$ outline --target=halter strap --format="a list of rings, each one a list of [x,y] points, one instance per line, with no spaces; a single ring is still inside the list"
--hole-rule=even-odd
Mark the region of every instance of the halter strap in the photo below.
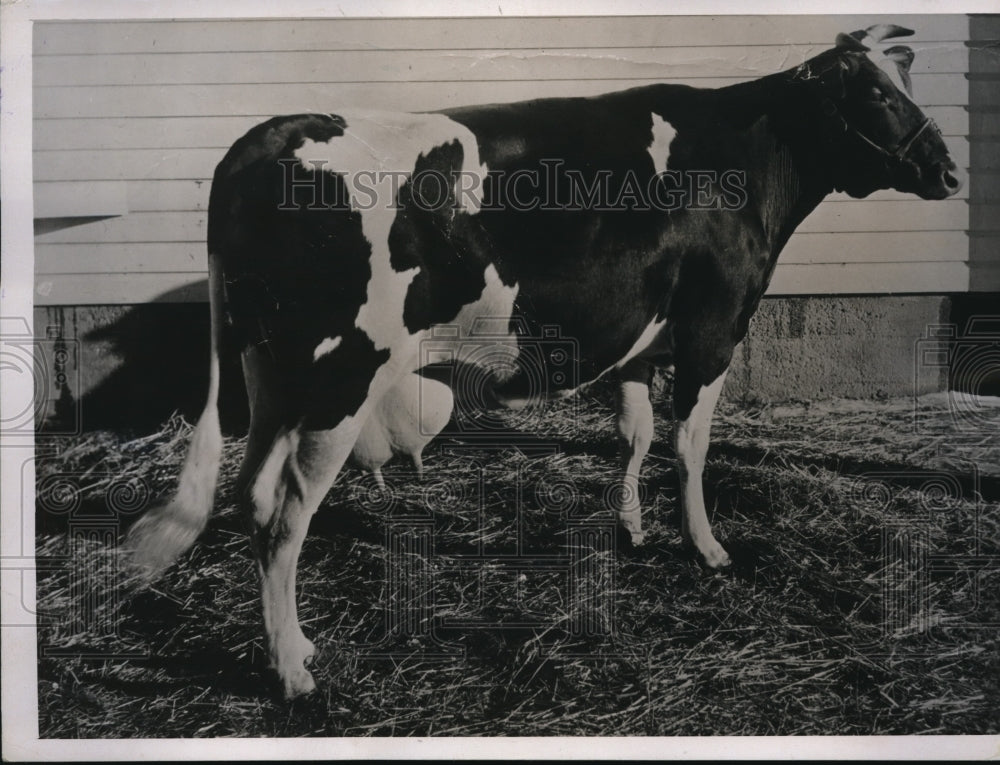
[[[848,132],[852,133],[883,154],[895,161],[902,161],[909,152],[917,138],[929,127],[933,126],[936,131],[940,132],[937,126],[931,118],[926,118],[923,122],[911,131],[902,141],[895,151],[889,151],[872,140],[859,130],[847,124],[845,119],[845,126]]]
[[[836,115],[840,119],[844,132],[849,133],[859,138],[887,158],[896,162],[904,160],[918,137],[930,127],[940,134],[940,130],[935,122],[931,118],[927,117],[904,137],[894,151],[890,151],[871,139],[859,130],[851,125],[847,121],[832,102],[828,100],[823,104],[825,112],[831,116]]]

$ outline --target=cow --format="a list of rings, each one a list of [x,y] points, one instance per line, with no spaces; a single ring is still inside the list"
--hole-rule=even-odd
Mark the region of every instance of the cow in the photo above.
[[[789,70],[714,90],[659,83],[591,97],[552,98],[409,114],[349,112],[279,116],[251,129],[233,145],[215,170],[209,205],[208,248],[212,346],[207,404],[196,426],[174,497],[136,522],[124,543],[142,575],[153,579],[192,544],[204,527],[214,500],[222,443],[218,418],[219,352],[224,326],[239,337],[251,411],[250,431],[236,490],[244,509],[259,570],[268,657],[287,699],[309,693],[316,685],[307,667],[316,649],[298,625],[295,582],[298,557],[311,517],[359,443],[357,460],[375,470],[395,450],[417,455],[444,415],[421,412],[422,343],[448,328],[458,362],[474,363],[478,321],[502,325],[490,338],[511,353],[486,355],[483,400],[517,409],[539,395],[562,396],[607,374],[618,375],[617,434],[624,453],[618,522],[634,543],[643,541],[638,476],[654,432],[649,387],[655,368],[673,369],[674,442],[681,488],[682,534],[711,569],[730,563],[706,516],[702,478],[712,415],[734,351],[766,289],[780,252],[801,221],[834,189],[857,198],[888,188],[934,200],[955,195],[962,182],[939,131],[909,95],[910,48],[877,44],[912,32],[891,24],[837,36],[834,47]],[[574,342],[574,374],[548,376],[543,339],[552,330]],[[450,397],[438,397],[441,410],[452,408]]]

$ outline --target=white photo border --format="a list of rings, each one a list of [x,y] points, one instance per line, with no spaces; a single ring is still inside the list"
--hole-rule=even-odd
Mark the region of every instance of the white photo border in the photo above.
[[[38,738],[36,637],[34,627],[2,627],[2,693],[3,757],[7,761],[359,759],[475,758],[498,759],[608,758],[621,759],[979,759],[999,756],[1000,736],[781,737],[575,738],[239,739],[147,739],[55,740]],[[343,0],[333,3],[310,0],[220,0],[211,3],[181,0],[4,0],[0,9],[0,185],[3,197],[0,209],[0,316],[33,316],[32,91],[32,23],[43,20],[361,17],[434,17],[824,14],[832,7],[821,0],[759,0],[744,6],[725,0],[629,0],[612,4],[604,0]],[[32,445],[8,444],[0,433],[0,493],[3,614],[34,604],[20,599],[34,597],[33,556],[33,507],[22,507],[20,464],[32,455]],[[975,0],[957,5],[940,0],[894,0],[873,5],[869,0],[840,0],[835,9],[839,14],[994,13],[1000,10],[995,0]],[[13,389],[0,391],[0,422],[12,399],[22,398]]]

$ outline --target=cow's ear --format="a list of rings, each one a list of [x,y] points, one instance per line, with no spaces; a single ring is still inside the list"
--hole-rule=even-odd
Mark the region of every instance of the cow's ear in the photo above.
[[[849,50],[864,52],[871,50],[860,41],[861,37],[865,35],[865,31],[860,31],[850,34],[840,33],[836,36],[835,41],[836,47]]]
[[[911,36],[915,33],[913,30],[894,24],[877,24],[871,26],[864,30],[858,30],[851,34],[859,40],[865,42],[870,39],[874,42],[879,43],[885,40],[898,37]]]

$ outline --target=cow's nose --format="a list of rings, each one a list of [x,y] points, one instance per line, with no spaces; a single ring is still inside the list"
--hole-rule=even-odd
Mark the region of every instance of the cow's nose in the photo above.
[[[957,169],[953,162],[949,162],[947,165],[942,167],[940,173],[940,177],[941,185],[948,196],[952,196],[960,191],[964,184],[964,173]]]

